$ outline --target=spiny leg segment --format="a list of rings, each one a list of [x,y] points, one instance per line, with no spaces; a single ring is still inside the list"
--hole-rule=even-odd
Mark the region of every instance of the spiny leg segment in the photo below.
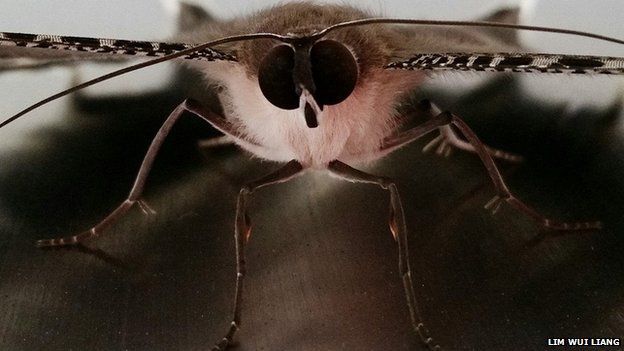
[[[477,154],[476,148],[468,142],[465,141],[459,138],[457,134],[450,125],[439,127],[440,134],[423,147],[423,152],[429,152],[435,148],[436,154],[446,157],[449,157],[452,152],[453,148]],[[486,145],[483,145],[486,151],[491,157],[517,163],[521,162],[523,160],[522,156],[496,149]],[[436,112],[440,113],[441,111]]]
[[[560,231],[575,231],[596,230],[602,228],[602,223],[598,221],[584,222],[564,222],[551,219],[543,215],[517,198],[509,189],[505,183],[500,172],[486,148],[469,126],[461,119],[455,115],[451,115],[451,123],[459,129],[461,133],[465,136],[469,143],[475,147],[475,151],[480,158],[486,169],[497,191],[497,195],[485,205],[485,208],[492,211],[492,213],[496,213],[503,202],[506,202],[519,211],[523,213],[540,225],[548,229]]]
[[[35,243],[39,247],[60,246],[75,245],[93,237],[99,236],[104,230],[123,217],[137,201],[142,211],[147,214],[155,213],[140,197],[143,192],[148,175],[151,169],[157,154],[165,139],[175,124],[183,114],[186,109],[185,103],[182,103],[171,112],[157,133],[147,151],[133,185],[127,198],[114,210],[107,216],[97,224],[88,230],[74,236],[39,240]]]
[[[433,140],[428,146],[434,144],[445,145],[439,153],[444,154],[448,153],[448,143],[460,149],[478,154],[488,174],[494,185],[498,195],[485,205],[486,209],[492,209],[495,213],[503,201],[508,202],[515,209],[520,211],[545,228],[562,231],[601,229],[601,222],[561,222],[547,218],[515,197],[505,183],[493,159],[494,157],[514,162],[521,161],[521,157],[492,148],[484,144],[461,118],[449,112],[443,112],[429,101],[424,99],[423,104],[429,111],[433,117],[422,124],[398,134],[385,140],[379,152],[389,152],[402,147],[437,129],[440,130],[441,136]],[[403,210],[396,186],[390,179],[371,175],[353,168],[339,161],[334,161],[329,164],[328,169],[343,178],[350,181],[376,184],[389,191],[391,196],[390,227],[392,233],[399,246],[399,270],[403,280],[409,310],[413,327],[424,344],[431,350],[441,350],[440,346],[434,343],[422,321],[416,301],[409,265],[409,255],[407,247],[407,232]],[[451,126],[455,126],[468,141],[463,141],[457,137]]]
[[[434,342],[423,322],[416,300],[409,261],[407,234],[404,212],[398,191],[396,185],[391,179],[372,175],[353,168],[339,161],[332,161],[328,166],[328,170],[346,180],[354,182],[375,184],[387,190],[390,194],[390,209],[389,224],[391,232],[398,245],[399,265],[399,272],[402,279],[405,292],[412,325],[414,329],[419,336],[421,341],[426,345],[429,350],[441,350],[441,347]]]
[[[243,280],[246,272],[245,248],[250,236],[252,227],[247,211],[249,201],[252,193],[259,188],[270,185],[285,182],[291,179],[300,173],[303,169],[301,164],[294,160],[288,163],[278,170],[244,186],[239,193],[237,204],[235,224],[235,232],[237,272],[233,312],[233,317],[229,328],[225,336],[218,342],[214,346],[212,350],[215,351],[225,350],[231,343],[235,332],[239,329],[241,321],[241,309],[243,289]]]
[[[141,198],[148,176],[157,155],[164,141],[176,122],[178,121],[185,111],[191,112],[203,119],[219,130],[224,133],[230,138],[235,138],[240,139],[240,137],[226,120],[207,109],[199,105],[195,100],[187,99],[175,108],[167,118],[155,136],[145,155],[137,175],[133,186],[127,198],[114,210],[97,224],[88,230],[73,236],[50,239],[44,239],[36,242],[37,247],[43,247],[75,245],[91,238],[98,236],[107,228],[124,216],[136,202],[145,214],[151,214],[156,213]]]
[[[420,125],[385,140],[379,152],[386,153],[412,142],[438,128],[443,133],[451,131],[450,126],[455,126],[466,138],[467,142],[454,138],[462,143],[454,146],[477,154],[483,163],[498,193],[496,197],[485,206],[495,212],[505,201],[546,228],[563,231],[597,229],[601,228],[601,222],[582,222],[568,223],[550,220],[519,200],[510,192],[493,160],[494,157],[515,161],[513,159],[484,145],[470,128],[457,116],[448,112],[442,112],[427,100],[431,112],[437,113],[432,118]],[[168,117],[153,140],[144,158],[128,198],[100,222],[89,230],[74,236],[61,238],[41,240],[37,242],[37,246],[58,246],[75,245],[89,238],[96,236],[123,216],[137,202],[145,214],[155,213],[140,197],[156,156],[165,138],[184,111],[189,111],[197,115],[231,138],[253,145],[254,143],[240,135],[221,117],[204,108],[192,100],[185,100]],[[333,161],[328,166],[329,170],[350,181],[372,183],[376,184],[389,191],[391,196],[390,228],[399,246],[399,266],[403,281],[413,327],[419,335],[423,343],[431,350],[440,350],[440,346],[434,343],[421,321],[416,301],[410,272],[405,221],[400,199],[396,186],[391,180],[366,174],[338,161]],[[238,198],[235,231],[237,258],[237,280],[232,323],[225,337],[214,346],[213,351],[224,350],[231,343],[233,336],[240,324],[240,311],[245,264],[244,252],[251,230],[250,222],[246,212],[250,194],[256,189],[268,185],[287,181],[302,171],[303,167],[297,161],[291,161],[279,170],[242,188]]]
[[[457,149],[472,153],[477,153],[476,148],[468,142],[461,139],[453,129],[451,125],[445,125],[438,128],[440,134],[423,147],[422,151],[426,153],[435,149],[435,153],[444,157],[449,157],[454,149]],[[523,157],[515,154],[491,147],[487,145],[483,144],[484,147],[488,153],[494,158],[516,163],[522,162]],[[443,112],[428,100],[426,99],[420,102],[418,107],[421,109],[431,117],[438,115]]]
[[[542,227],[550,230],[565,231],[581,231],[602,229],[602,225],[600,221],[580,222],[564,222],[548,218],[520,200],[510,191],[493,159],[499,151],[489,147],[483,143],[466,123],[458,116],[449,112],[443,112],[436,106],[427,100],[423,100],[423,106],[428,107],[434,117],[418,126],[387,139],[382,146],[381,151],[394,150],[416,140],[425,134],[436,129],[447,128],[452,131],[451,126],[456,127],[462,135],[466,138],[467,142],[456,140],[469,144],[470,148],[465,150],[478,154],[498,194],[484,206],[495,214],[504,201],[515,209],[526,215]],[[506,159],[514,155],[503,152],[500,158]]]

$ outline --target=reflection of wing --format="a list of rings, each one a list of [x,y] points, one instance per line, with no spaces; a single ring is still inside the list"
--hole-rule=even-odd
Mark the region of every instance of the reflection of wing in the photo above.
[[[394,40],[397,44],[392,56],[396,60],[412,57],[414,53],[445,53],[452,52],[457,53],[492,52],[518,52],[522,49],[513,43],[508,43],[503,41],[497,37],[487,35],[482,31],[471,28],[451,27],[435,27],[415,25],[393,25]]]
[[[81,59],[73,59],[69,58],[63,59],[48,59],[50,58],[43,59],[39,59],[20,57],[14,58],[16,57],[5,58],[2,56],[0,56],[0,71],[10,70],[27,69],[34,69],[47,67],[49,66],[66,65],[82,61]]]
[[[391,42],[395,43],[391,58],[392,62],[407,60],[418,54],[461,53],[468,55],[475,53],[518,52],[524,51],[517,41],[515,30],[492,28],[449,26],[400,25],[387,25],[391,28],[394,37]],[[497,11],[481,20],[486,21],[515,24],[518,18],[517,14],[518,10],[509,8]]]

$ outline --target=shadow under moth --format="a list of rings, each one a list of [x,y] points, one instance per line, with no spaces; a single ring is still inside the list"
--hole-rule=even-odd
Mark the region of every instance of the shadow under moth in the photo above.
[[[598,75],[624,74],[624,57],[566,55],[524,52],[510,33],[516,30],[531,30],[589,37],[624,45],[622,40],[577,31],[525,26],[507,22],[508,13],[503,11],[481,22],[403,20],[379,18],[349,6],[319,5],[303,2],[276,6],[246,17],[222,22],[212,20],[194,25],[170,42],[157,42],[0,32],[0,56],[13,59],[17,68],[27,58],[43,64],[90,60],[104,60],[111,57],[136,58],[141,62],[75,86],[36,103],[0,123],[0,128],[48,102],[102,81],[164,61],[177,60],[211,83],[206,89],[218,89],[220,111],[200,100],[186,99],[172,111],[149,146],[127,199],[92,227],[77,235],[37,241],[39,247],[76,245],[101,235],[135,205],[148,215],[155,211],[141,198],[146,182],[160,148],[173,126],[185,112],[192,112],[224,135],[206,142],[208,146],[234,144],[258,158],[283,163],[275,171],[243,186],[237,199],[235,229],[237,275],[232,321],[223,338],[217,341],[212,350],[225,350],[230,346],[241,323],[241,308],[246,267],[245,252],[251,233],[251,224],[248,209],[254,190],[288,181],[310,169],[322,169],[336,177],[352,182],[373,184],[387,190],[390,197],[389,228],[398,247],[400,279],[405,291],[412,328],[424,346],[432,351],[442,349],[424,323],[414,289],[418,277],[412,277],[407,246],[408,230],[398,187],[392,179],[358,170],[355,166],[382,158],[430,133],[439,133],[425,148],[447,156],[453,148],[478,155],[496,190],[496,196],[484,206],[495,213],[504,203],[551,232],[600,230],[601,222],[565,222],[545,216],[515,196],[504,181],[496,162],[520,162],[521,156],[485,145],[459,115],[439,108],[434,102],[423,100],[410,111],[399,111],[398,106],[434,72],[447,71]],[[413,126],[414,115],[426,121]]]

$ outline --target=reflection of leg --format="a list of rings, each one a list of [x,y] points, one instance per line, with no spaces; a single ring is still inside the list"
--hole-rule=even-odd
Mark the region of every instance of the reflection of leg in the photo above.
[[[389,191],[390,195],[390,216],[389,223],[391,232],[398,244],[399,254],[399,270],[403,282],[412,324],[414,329],[418,334],[422,342],[431,350],[440,350],[440,346],[434,343],[423,323],[418,308],[412,281],[409,263],[409,256],[407,244],[407,232],[403,209],[397,188],[393,181],[387,178],[371,175],[353,168],[339,161],[334,161],[329,164],[328,169],[333,173],[348,181],[375,184]]]
[[[473,147],[483,163],[495,187],[497,194],[492,200],[487,203],[485,207],[495,213],[503,202],[507,202],[514,208],[525,214],[542,226],[549,229],[569,231],[567,230],[592,230],[601,228],[601,223],[596,221],[592,222],[562,222],[550,219],[544,216],[531,207],[525,204],[511,193],[504,181],[490,154],[486,148],[476,135],[465,122],[453,114],[451,120],[451,124],[458,128],[459,130]]]
[[[249,239],[251,232],[251,223],[247,211],[248,203],[250,199],[250,195],[257,189],[266,186],[287,181],[301,172],[303,168],[298,162],[293,160],[278,170],[262,178],[248,184],[241,189],[238,198],[235,225],[236,256],[237,262],[237,273],[233,312],[233,318],[225,337],[215,344],[212,351],[225,350],[231,344],[233,336],[240,326],[241,320],[241,308],[243,289],[243,280],[246,272],[245,251],[245,247]]]
[[[154,138],[144,158],[132,188],[126,200],[122,203],[106,217],[89,230],[73,236],[51,239],[46,239],[37,241],[37,246],[41,247],[50,246],[59,246],[74,245],[87,239],[101,234],[106,228],[110,226],[122,217],[137,201],[144,213],[152,213],[153,211],[149,206],[140,199],[142,193],[149,173],[153,164],[155,158],[163,142],[173,126],[186,109],[184,102],[177,107],[168,117]]]

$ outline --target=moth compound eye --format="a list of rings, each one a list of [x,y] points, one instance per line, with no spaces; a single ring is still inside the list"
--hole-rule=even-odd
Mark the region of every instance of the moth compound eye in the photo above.
[[[332,105],[337,104],[345,100],[354,90],[358,77],[358,66],[354,56],[347,47],[337,41],[329,40],[323,40],[314,44],[310,53],[310,57],[313,77],[316,88],[314,96],[318,103],[322,105]]]
[[[277,107],[289,110],[295,109],[299,107],[299,97],[296,93],[293,78],[293,74],[295,55],[293,49],[286,45],[280,45],[271,49],[262,60],[260,66],[258,76],[260,89],[267,100]]]

